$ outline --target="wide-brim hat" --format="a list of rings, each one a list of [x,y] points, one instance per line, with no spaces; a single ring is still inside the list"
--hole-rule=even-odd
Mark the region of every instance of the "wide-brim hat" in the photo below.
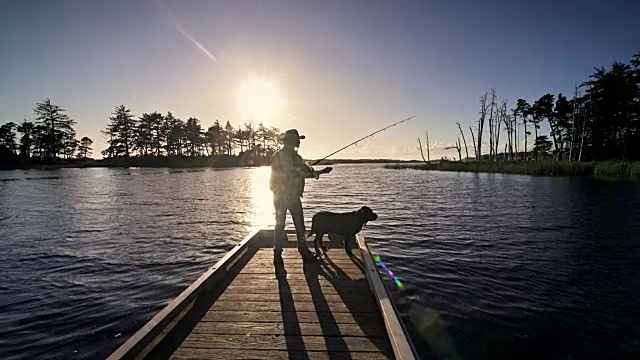
[[[305,135],[300,135],[298,131],[295,129],[291,129],[286,131],[285,132],[285,133],[279,135],[279,139],[282,143],[283,142],[287,140],[291,140],[295,139],[299,140],[301,139],[305,139]]]

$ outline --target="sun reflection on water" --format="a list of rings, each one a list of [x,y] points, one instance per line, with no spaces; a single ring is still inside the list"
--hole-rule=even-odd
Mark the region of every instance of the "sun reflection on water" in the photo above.
[[[251,203],[252,207],[250,211],[250,216],[249,221],[253,229],[273,227],[274,223],[275,214],[273,206],[273,195],[269,188],[269,180],[271,172],[270,167],[260,167],[251,170]]]

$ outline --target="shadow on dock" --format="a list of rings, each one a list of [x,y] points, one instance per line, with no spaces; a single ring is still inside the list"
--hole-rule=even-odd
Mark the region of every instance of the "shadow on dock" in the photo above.
[[[393,359],[393,354],[377,304],[370,290],[360,255],[348,254],[341,249],[332,250],[318,262],[303,262],[295,248],[286,248],[283,254],[284,264],[273,264],[273,249],[259,248],[253,250],[229,268],[222,280],[213,288],[199,296],[180,318],[168,328],[144,358],[149,359],[230,359],[234,358],[275,359]]]
[[[309,359],[305,349],[304,343],[298,344],[294,344],[293,336],[303,333],[300,327],[299,320],[295,308],[295,303],[293,297],[291,288],[287,279],[287,272],[283,264],[275,264],[275,273],[278,281],[278,285],[280,296],[280,301],[282,318],[284,333],[287,345],[288,358],[295,359],[305,360]]]

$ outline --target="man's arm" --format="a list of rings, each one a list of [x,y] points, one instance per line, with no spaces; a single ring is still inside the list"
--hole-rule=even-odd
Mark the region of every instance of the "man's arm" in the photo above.
[[[306,178],[310,178],[313,177],[317,179],[318,178],[318,174],[314,171],[314,169],[305,162],[299,154],[295,154],[294,159],[294,167],[300,174]]]
[[[317,177],[313,169],[305,163],[301,157],[297,154],[292,154],[278,153],[272,157],[271,161],[271,165],[272,169],[277,171],[283,174],[288,174],[291,176],[299,176],[307,178],[310,177]]]

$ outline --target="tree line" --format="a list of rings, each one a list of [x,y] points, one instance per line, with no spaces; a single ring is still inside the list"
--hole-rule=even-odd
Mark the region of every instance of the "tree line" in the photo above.
[[[184,121],[168,112],[165,116],[158,112],[144,113],[137,119],[123,104],[115,107],[102,134],[106,137],[108,146],[100,153],[107,158],[123,157],[178,156],[195,157],[217,155],[225,155],[230,156],[248,154],[257,157],[270,157],[277,149],[280,130],[274,127],[267,127],[261,122],[256,128],[251,124],[246,124],[242,127],[234,128],[228,120],[223,127],[218,120],[205,130],[197,118],[191,117]],[[93,141],[88,136],[77,140],[75,128],[76,122],[66,114],[66,109],[51,103],[50,98],[36,104],[34,111],[35,121],[25,120],[19,123],[9,122],[0,126],[0,145],[4,146],[8,151],[22,160],[43,161],[91,158]]]
[[[510,110],[506,100],[499,100],[494,88],[481,96],[479,118],[475,126],[469,126],[473,154],[476,161],[504,161],[549,159],[564,161],[640,160],[640,52],[633,55],[629,63],[615,62],[608,68],[596,68],[588,80],[575,87],[571,100],[561,93],[556,96],[548,93],[531,103],[525,99],[518,99]],[[458,150],[458,159],[463,160],[462,147],[463,143],[467,160],[471,159],[462,126],[458,123],[458,128],[463,141],[458,138],[455,146],[449,147]],[[548,124],[549,133],[543,133],[541,125]],[[482,154],[488,144],[489,154]]]
[[[218,119],[205,130],[202,126],[200,120],[194,117],[190,117],[185,121],[176,117],[169,111],[165,116],[158,112],[144,113],[137,119],[123,104],[116,107],[106,128],[102,132],[107,138],[108,147],[102,151],[103,157],[158,156],[188,156],[193,157],[200,156],[223,155],[250,154],[254,156],[269,157],[277,150],[280,130],[274,127],[266,127],[261,122],[256,128],[251,124],[246,124],[242,127],[234,128],[228,120],[223,127]]]
[[[66,109],[51,103],[50,99],[46,98],[41,102],[37,103],[34,109],[35,121],[24,120],[20,123],[8,122],[0,126],[0,144],[12,153],[22,159],[50,160],[54,159],[91,158],[93,141],[88,137],[82,137],[79,141],[76,137],[76,132],[74,128],[76,122],[66,114]]]

